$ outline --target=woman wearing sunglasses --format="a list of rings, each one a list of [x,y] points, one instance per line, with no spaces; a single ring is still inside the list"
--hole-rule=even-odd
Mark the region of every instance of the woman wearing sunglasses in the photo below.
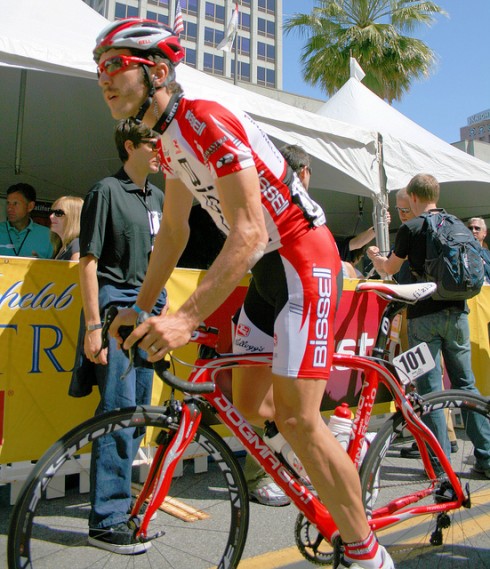
[[[56,252],[54,258],[58,260],[64,260],[79,261],[79,247],[80,217],[83,201],[81,198],[72,196],[63,196],[54,202],[49,216],[50,220],[51,236],[53,247]]]

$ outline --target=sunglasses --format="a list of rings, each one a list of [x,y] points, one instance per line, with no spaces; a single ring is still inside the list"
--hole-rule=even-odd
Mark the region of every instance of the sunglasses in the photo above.
[[[49,213],[50,217],[52,215],[59,218],[64,216],[65,214],[64,210],[60,209],[56,209],[54,210],[50,210]]]
[[[396,206],[397,211],[402,213],[407,214],[411,212],[411,209],[409,208],[400,207]]]
[[[98,76],[105,72],[109,76],[113,76],[122,71],[130,65],[136,63],[141,64],[145,64],[153,67],[155,63],[146,59],[134,56],[119,55],[117,56],[111,57],[98,64],[97,68]]]
[[[473,231],[473,230],[478,232],[481,231],[482,228],[478,226],[475,226],[471,225],[467,227],[472,231]]]
[[[141,139],[141,143],[148,144],[154,152],[158,150],[158,140],[156,139]]]

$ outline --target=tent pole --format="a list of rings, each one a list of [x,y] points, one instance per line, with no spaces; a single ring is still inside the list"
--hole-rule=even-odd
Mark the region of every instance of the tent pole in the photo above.
[[[21,156],[22,152],[23,130],[24,120],[25,102],[26,92],[27,70],[22,68],[21,72],[20,81],[19,98],[18,111],[17,128],[15,150],[15,165],[14,170],[16,175],[21,174]]]
[[[376,239],[376,243],[382,255],[388,255],[390,250],[389,233],[389,229],[387,221],[387,214],[389,206],[388,193],[386,187],[386,177],[383,164],[383,141],[382,136],[379,132],[377,135],[377,158],[379,170],[379,183],[380,191],[373,199],[375,200],[373,214]]]

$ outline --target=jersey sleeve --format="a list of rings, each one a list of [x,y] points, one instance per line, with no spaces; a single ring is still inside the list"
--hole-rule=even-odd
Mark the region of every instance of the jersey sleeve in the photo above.
[[[202,157],[203,162],[216,179],[238,171],[254,166],[254,159],[253,154],[244,123],[247,119],[246,115],[234,112],[216,103],[200,101],[196,110],[204,120],[196,119],[202,130],[196,150]],[[209,109],[203,112],[203,103],[209,103]]]

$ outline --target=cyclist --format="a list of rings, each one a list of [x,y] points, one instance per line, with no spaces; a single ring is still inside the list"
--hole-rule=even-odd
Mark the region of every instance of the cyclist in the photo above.
[[[333,319],[341,287],[341,265],[334,241],[326,226],[322,209],[309,198],[298,177],[287,166],[283,156],[249,115],[209,100],[187,99],[175,79],[175,68],[185,55],[177,37],[164,26],[148,20],[126,19],[109,24],[99,35],[94,53],[103,96],[115,120],[132,116],[144,122],[158,134],[161,164],[166,176],[166,195],[161,225],[144,282],[134,306],[122,311],[110,329],[120,342],[118,327],[135,323],[138,312],[150,310],[158,294],[170,276],[189,237],[188,218],[193,199],[197,199],[227,236],[221,251],[194,292],[174,314],[151,318],[136,328],[125,343],[126,349],[139,339],[153,362],[163,358],[169,351],[186,344],[197,325],[219,307],[250,269],[254,277],[237,325],[241,348],[274,351],[272,371],[245,370],[233,383],[235,403],[253,423],[262,426],[264,419],[273,419],[300,459],[320,496],[333,515],[345,545],[345,557],[340,567],[367,569],[393,568],[393,561],[371,532],[362,504],[359,478],[353,464],[326,426],[319,412],[333,355]],[[263,404],[273,386],[273,406]]]

